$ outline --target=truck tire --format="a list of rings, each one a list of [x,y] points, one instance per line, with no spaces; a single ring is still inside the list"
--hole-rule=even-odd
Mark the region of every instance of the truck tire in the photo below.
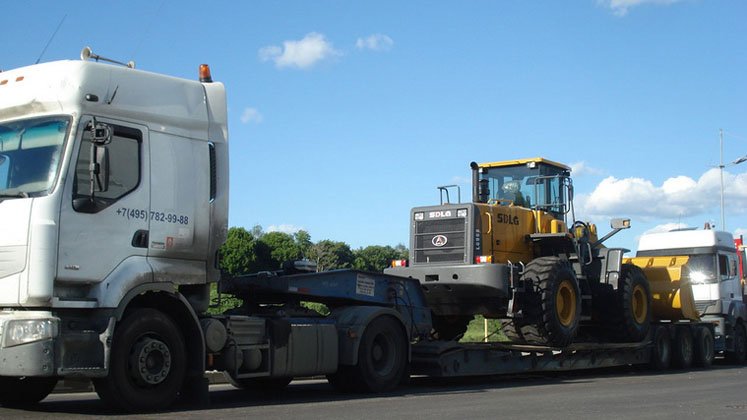
[[[693,362],[695,366],[703,368],[709,368],[713,363],[715,356],[715,348],[714,337],[711,329],[705,326],[699,326],[695,328],[694,341],[694,358]]]
[[[671,363],[672,351],[672,345],[668,328],[660,326],[655,328],[652,341],[651,356],[649,363],[650,367],[655,370],[664,370],[668,369]]]
[[[581,303],[579,287],[573,270],[568,262],[557,257],[541,257],[533,260],[527,264],[522,275],[525,287],[534,289],[525,291],[518,299],[523,316],[512,318],[501,323],[501,330],[511,342],[557,347],[565,347],[571,343],[578,329],[581,307]]]
[[[2,406],[20,408],[32,406],[36,404],[45,398],[52,392],[58,381],[58,377],[0,377],[0,403]]]
[[[675,327],[675,335],[673,345],[672,359],[674,367],[678,369],[688,369],[692,367],[694,355],[693,336],[691,329],[687,326],[681,326],[679,327]]]
[[[183,384],[187,368],[185,342],[180,330],[170,317],[158,310],[147,308],[138,308],[129,313],[115,329],[110,358],[109,373],[107,377],[94,379],[93,384],[98,395],[105,403],[122,410],[132,412],[154,411],[168,407],[178,396]]]
[[[469,324],[474,317],[472,315],[464,316],[455,315],[453,316],[432,314],[433,331],[432,338],[442,341],[457,341],[462,338],[467,329]]]
[[[620,342],[639,342],[645,339],[649,331],[651,320],[652,297],[648,281],[640,268],[632,264],[623,264],[618,282],[618,289],[610,297],[610,302],[602,302],[607,312],[603,321],[608,329],[612,334],[612,340]]]
[[[335,389],[345,392],[384,392],[395,388],[404,380],[404,376],[408,371],[408,345],[406,336],[399,322],[395,318],[388,316],[380,316],[369,323],[363,333],[359,347],[357,364],[353,366],[340,365],[336,373],[327,376],[329,382]]]
[[[726,359],[731,364],[741,365],[745,364],[745,360],[747,359],[747,335],[745,334],[745,330],[742,324],[737,324],[734,328],[734,333],[733,341],[734,345],[733,350],[726,352]]]

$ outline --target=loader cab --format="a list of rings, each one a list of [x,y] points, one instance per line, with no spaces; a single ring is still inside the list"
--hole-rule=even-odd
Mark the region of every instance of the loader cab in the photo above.
[[[478,164],[473,162],[471,166],[473,170],[473,201],[477,203],[483,203],[508,206],[518,206],[534,210],[539,210],[549,212],[557,219],[563,219],[570,209],[570,204],[572,193],[570,174],[570,168],[562,164],[541,158],[527,159]]]

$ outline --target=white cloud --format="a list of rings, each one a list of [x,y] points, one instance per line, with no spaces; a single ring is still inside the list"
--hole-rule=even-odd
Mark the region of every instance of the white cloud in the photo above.
[[[646,4],[650,4],[667,5],[676,3],[683,0],[597,0],[597,3],[610,9],[616,15],[621,17],[626,15],[631,8]]]
[[[634,216],[651,219],[661,218],[670,220],[682,217],[698,216],[718,209],[720,201],[720,181],[719,170],[714,168],[707,171],[696,180],[685,176],[672,177],[664,181],[659,187],[649,180],[635,177],[620,179],[611,176],[602,180],[590,194],[579,194],[576,204],[583,215],[605,217],[621,215]],[[724,172],[725,199],[728,205],[726,210],[731,213],[745,213],[747,208],[747,173],[735,174]]]
[[[304,228],[293,225],[289,224],[281,224],[279,225],[271,225],[266,228],[266,232],[280,232],[289,234],[293,234]]]
[[[664,224],[657,225],[645,231],[642,235],[657,233],[669,232],[676,229],[681,229],[689,227],[684,223],[666,223]]]
[[[747,237],[747,228],[738,228],[733,231],[733,235],[735,238],[739,238],[740,236],[745,237]]]
[[[282,47],[274,45],[264,47],[259,50],[259,57],[262,62],[269,61],[274,62],[276,67],[281,68],[289,67],[292,68],[307,69],[326,59],[341,55],[341,52],[335,50],[331,42],[328,41],[323,34],[314,32],[307,34],[302,40],[290,40],[284,41]]]
[[[242,123],[246,124],[250,123],[254,123],[258,124],[263,121],[263,116],[256,108],[246,107],[243,112],[240,119]]]
[[[605,173],[600,169],[589,166],[583,161],[579,161],[570,165],[571,169],[571,172],[574,177],[588,175],[592,175],[599,176]]]
[[[373,34],[363,38],[358,38],[356,42],[356,48],[362,50],[367,49],[375,51],[389,51],[393,46],[394,42],[389,36],[382,34]]]

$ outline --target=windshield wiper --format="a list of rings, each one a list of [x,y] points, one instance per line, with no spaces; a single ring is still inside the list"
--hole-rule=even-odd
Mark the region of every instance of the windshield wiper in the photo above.
[[[19,191],[21,192],[9,193],[0,193],[0,200],[7,198],[29,198],[29,194],[27,192]]]

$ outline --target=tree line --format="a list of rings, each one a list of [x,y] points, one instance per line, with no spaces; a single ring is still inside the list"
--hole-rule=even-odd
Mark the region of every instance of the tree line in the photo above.
[[[402,243],[395,247],[374,245],[353,249],[347,243],[325,239],[317,242],[312,242],[310,234],[303,230],[290,234],[282,232],[266,232],[258,225],[249,230],[242,227],[233,227],[229,229],[226,241],[221,250],[221,268],[231,275],[236,275],[281,269],[283,262],[305,259],[316,263],[318,271],[349,268],[367,271],[378,272],[389,266],[392,260],[408,258],[408,250]]]

